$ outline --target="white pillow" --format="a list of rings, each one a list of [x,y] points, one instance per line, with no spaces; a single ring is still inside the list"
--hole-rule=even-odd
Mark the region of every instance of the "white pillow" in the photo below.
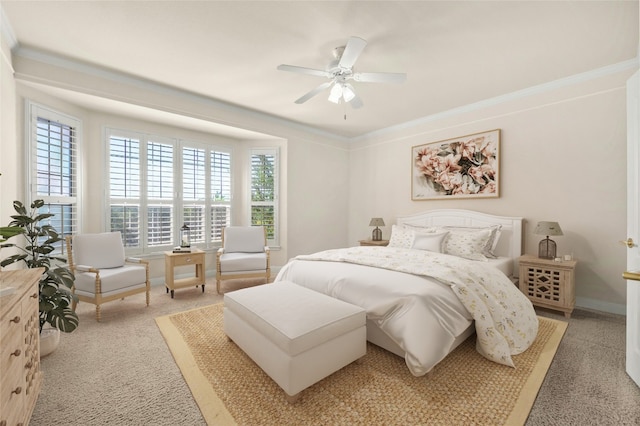
[[[426,233],[414,232],[414,237],[413,242],[411,248],[420,250],[424,250],[433,252],[442,253],[443,242],[449,231],[444,231],[442,232]]]
[[[475,230],[463,229],[465,230],[455,229],[450,229],[443,243],[443,251],[444,253],[472,260],[487,260],[486,252],[486,248],[493,234],[493,230],[488,227],[483,229]]]

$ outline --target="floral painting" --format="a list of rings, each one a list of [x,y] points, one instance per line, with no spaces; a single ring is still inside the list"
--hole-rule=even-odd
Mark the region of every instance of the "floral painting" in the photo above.
[[[442,141],[429,143],[412,147],[412,200],[459,198],[466,197],[499,197],[499,157],[500,129]]]

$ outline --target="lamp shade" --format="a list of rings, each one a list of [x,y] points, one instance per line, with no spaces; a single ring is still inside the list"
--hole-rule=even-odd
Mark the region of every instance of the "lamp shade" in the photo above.
[[[558,222],[542,221],[537,223],[537,225],[533,232],[533,233],[537,235],[554,236],[559,236],[564,235]]]
[[[381,218],[372,218],[369,224],[369,226],[385,226],[384,220]]]

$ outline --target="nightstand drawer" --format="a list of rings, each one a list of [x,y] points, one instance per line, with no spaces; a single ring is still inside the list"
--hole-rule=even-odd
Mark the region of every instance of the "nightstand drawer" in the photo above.
[[[387,246],[389,242],[389,240],[382,240],[378,241],[370,240],[359,240],[360,247],[361,246]]]
[[[202,263],[204,262],[204,253],[193,253],[191,254],[181,254],[180,256],[176,256],[172,258],[173,265],[176,266],[192,265]]]

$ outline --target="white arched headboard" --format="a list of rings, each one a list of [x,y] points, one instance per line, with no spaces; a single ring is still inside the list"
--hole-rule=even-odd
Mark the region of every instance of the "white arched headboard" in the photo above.
[[[517,275],[518,269],[518,259],[522,254],[523,249],[522,232],[524,219],[520,217],[510,217],[493,215],[470,210],[458,209],[435,209],[411,215],[397,217],[396,221],[399,226],[404,224],[423,227],[436,226],[483,226],[502,225],[501,230],[501,235],[495,250],[496,255],[511,258],[513,262],[513,270],[515,275]]]

